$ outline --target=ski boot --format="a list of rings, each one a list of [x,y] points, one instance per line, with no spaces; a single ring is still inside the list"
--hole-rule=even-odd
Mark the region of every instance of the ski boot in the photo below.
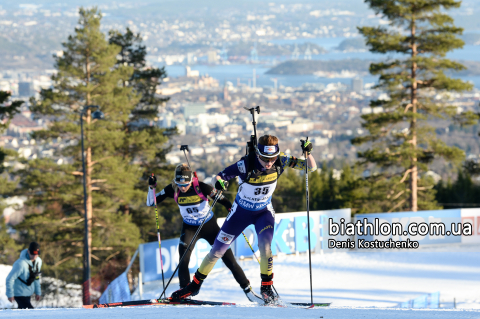
[[[261,274],[262,281],[261,286],[261,296],[263,300],[265,305],[269,305],[276,304],[278,300],[278,297],[272,289],[273,283],[272,278],[273,280],[273,274],[269,275],[267,275]]]
[[[263,306],[264,302],[263,298],[254,292],[251,286],[249,280],[248,283],[246,286],[241,286],[245,294],[249,301],[254,303],[261,304],[262,304]]]
[[[191,281],[186,287],[185,287],[173,292],[170,298],[171,300],[175,300],[188,299],[194,296],[198,295],[199,292],[202,284],[206,276],[198,272],[198,269],[193,277],[192,283]]]

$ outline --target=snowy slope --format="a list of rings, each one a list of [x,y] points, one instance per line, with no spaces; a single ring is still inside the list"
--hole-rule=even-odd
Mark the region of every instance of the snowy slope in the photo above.
[[[152,306],[150,307],[138,307],[91,309],[59,309],[9,310],[0,311],[0,317],[5,318],[47,318],[59,319],[78,318],[172,318],[184,318],[207,319],[215,318],[238,319],[255,318],[270,319],[283,318],[294,319],[321,318],[350,319],[381,318],[396,319],[400,318],[417,319],[447,319],[480,318],[480,310],[410,310],[378,308],[362,308],[342,307],[307,309],[293,309],[244,306],[220,306],[216,307],[208,306]]]
[[[63,281],[48,277],[41,277],[42,285],[42,300],[38,302],[32,299],[32,303],[34,307],[80,307],[82,304],[82,294],[81,285],[67,284]],[[6,296],[6,279],[13,266],[5,265],[0,265],[0,309],[5,308],[15,308],[17,307],[16,303],[10,303]],[[57,296],[56,291],[58,286],[58,294]],[[46,285],[49,288],[45,289]]]
[[[314,302],[332,302],[334,306],[387,307],[393,307],[404,301],[429,293],[440,291],[440,298],[443,306],[453,307],[453,298],[456,298],[457,308],[480,308],[480,250],[478,246],[450,246],[443,250],[430,248],[417,251],[389,251],[334,253],[319,255],[312,255],[313,284]],[[308,260],[306,255],[286,256],[274,259],[274,284],[282,299],[288,301],[308,302],[310,298]],[[197,298],[207,300],[217,300],[240,303],[248,302],[229,271],[225,270],[218,273],[212,274],[206,279]],[[259,291],[260,282],[259,267],[256,261],[251,260],[240,263],[255,290]],[[160,286],[156,291],[144,295],[143,298],[158,298],[162,290]],[[179,287],[175,284],[169,292]]]
[[[248,304],[244,295],[228,270],[212,274],[207,278],[197,299],[236,302],[241,306],[208,307],[184,306],[162,306],[98,309],[39,309],[27,312],[37,318],[97,318],[103,316],[110,318],[130,317],[145,318],[156,316],[171,318],[192,318],[199,319],[216,317],[227,318],[322,318],[394,318],[480,318],[480,246],[450,246],[442,249],[423,249],[419,251],[400,251],[352,252],[312,255],[314,302],[333,302],[330,308],[310,309],[292,309],[261,307],[254,307]],[[274,283],[283,300],[308,302],[310,298],[309,291],[308,257],[304,255],[279,257],[274,260]],[[393,308],[399,303],[434,291],[440,291],[441,306],[451,309],[430,310],[426,309],[412,310]],[[258,292],[260,283],[258,263],[252,260],[240,263],[254,287]],[[1,318],[14,318],[26,315],[24,311],[14,310],[0,311]],[[144,299],[158,297],[162,287],[143,295]],[[453,309],[453,298],[456,298],[457,309]]]
[[[6,278],[10,272],[12,267],[13,266],[5,265],[0,265],[0,308],[10,308],[12,305],[8,300],[6,296]]]

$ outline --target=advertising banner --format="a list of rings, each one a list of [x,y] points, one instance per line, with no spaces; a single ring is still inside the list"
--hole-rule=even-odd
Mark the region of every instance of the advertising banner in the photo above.
[[[308,248],[307,212],[281,213],[275,214],[275,219],[274,236],[272,242],[272,251],[273,255],[278,255],[278,253],[291,254],[306,252]],[[351,219],[351,209],[338,209],[340,210],[318,211],[310,211],[310,243],[312,251],[319,252],[328,249],[328,239],[335,237],[338,240],[346,240],[351,237],[345,235],[328,236],[328,221],[331,217],[332,221],[340,222],[341,218],[350,223]],[[232,248],[236,257],[240,258],[253,257],[253,254],[243,235],[240,235],[232,244]],[[257,237],[254,225],[250,225],[245,229],[244,233],[256,253],[258,249]],[[224,224],[225,218],[219,218],[218,221],[220,227]]]
[[[126,272],[124,272],[114,280],[110,283],[99,299],[99,304],[118,302],[122,302],[131,301],[131,297],[129,285]]]
[[[139,245],[140,255],[140,269],[142,273],[143,282],[148,282],[162,279],[162,272],[158,241]],[[166,281],[173,273],[178,264],[179,258],[178,246],[179,244],[179,238],[162,241],[162,250],[163,268],[165,279]],[[190,272],[193,273],[197,270],[206,254],[210,251],[211,247],[205,239],[199,239],[196,244],[191,255],[189,266]],[[217,269],[223,267],[223,263],[220,259],[213,269]]]
[[[356,236],[358,240],[372,241],[377,240],[382,241],[386,241],[390,239],[394,241],[415,241],[422,245],[429,244],[436,244],[457,243],[461,243],[461,235],[455,235],[460,228],[458,227],[461,220],[461,209],[453,209],[451,210],[439,210],[412,212],[369,214],[356,214],[354,223]]]
[[[463,243],[480,243],[480,208],[468,208],[466,209],[461,209],[461,218],[462,224],[469,223],[471,224],[473,229],[471,236],[462,236],[461,241]]]

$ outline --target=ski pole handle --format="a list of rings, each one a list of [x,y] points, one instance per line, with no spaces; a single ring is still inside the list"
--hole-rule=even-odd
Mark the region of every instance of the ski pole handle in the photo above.
[[[306,145],[304,144],[308,141],[308,137],[307,135],[306,140],[301,139],[300,142],[301,142],[302,154],[303,155],[304,153],[306,157],[306,153],[304,145]]]

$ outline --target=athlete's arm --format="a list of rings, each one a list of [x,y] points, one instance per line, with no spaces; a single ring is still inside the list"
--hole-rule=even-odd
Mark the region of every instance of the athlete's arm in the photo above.
[[[283,168],[289,167],[294,169],[301,170],[305,171],[305,159],[300,159],[293,156],[287,156],[282,153],[280,155],[280,159]],[[308,164],[308,172],[312,172],[316,170],[317,168],[316,162],[312,155],[310,153],[307,158]]]
[[[216,176],[216,180],[220,180],[221,179],[227,181],[231,179],[246,173],[246,166],[244,160],[242,159],[234,164],[229,166],[222,171]]]
[[[174,198],[174,191],[172,185],[170,184],[163,189],[158,193],[156,195],[156,199],[158,205],[160,203],[167,198]],[[155,202],[154,199],[154,190],[149,187],[146,204],[148,206],[154,206]]]
[[[308,164],[309,169],[313,169],[310,171],[315,171],[317,168],[316,162],[314,158],[311,154],[308,154],[307,158]]]
[[[200,189],[205,197],[206,196],[207,196],[213,199],[217,196],[217,190],[210,185],[207,184],[199,181]],[[228,211],[232,206],[231,202],[222,194],[217,202],[224,206]]]

